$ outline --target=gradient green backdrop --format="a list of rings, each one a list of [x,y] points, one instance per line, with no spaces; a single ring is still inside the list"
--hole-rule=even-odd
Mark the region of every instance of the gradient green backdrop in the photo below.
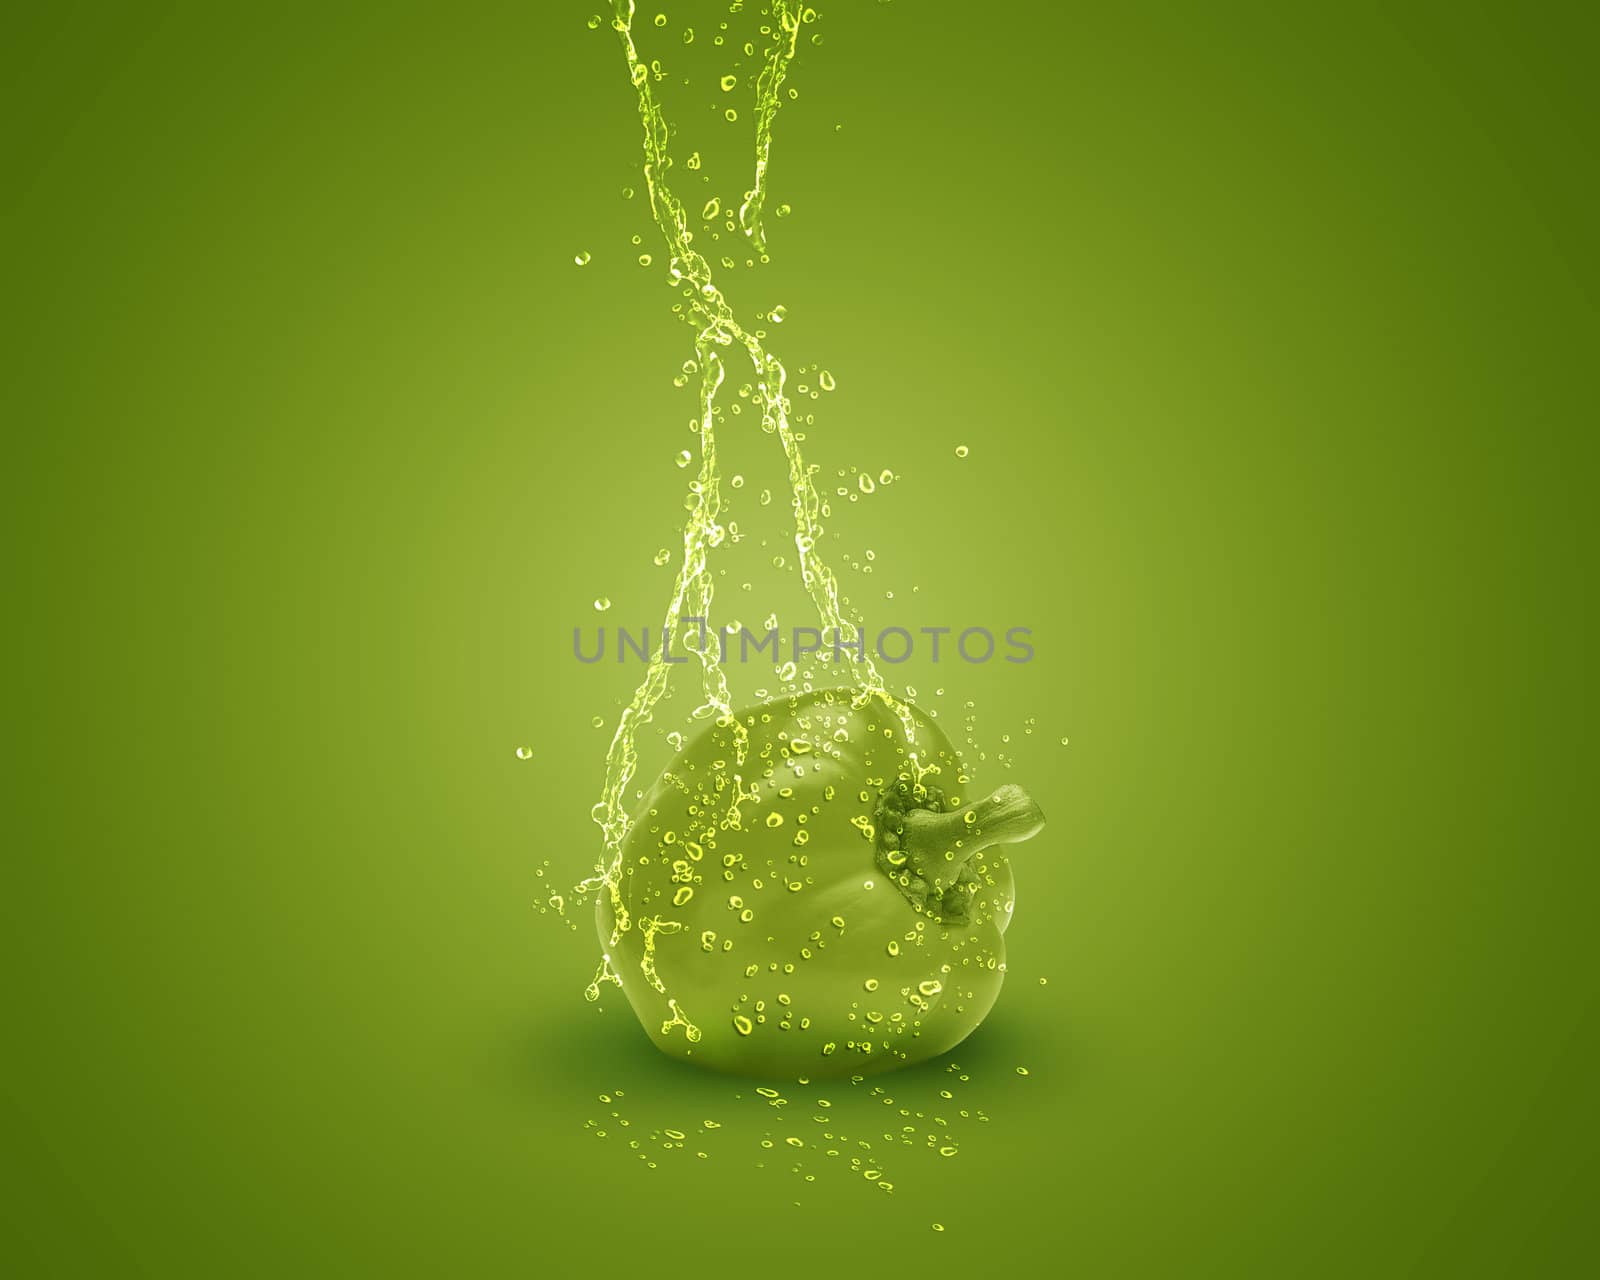
[[[5,1269],[15,1275],[571,1274],[920,1272],[1151,1275],[1572,1274],[1593,1251],[1595,989],[1590,694],[1595,333],[1593,26],[1552,6],[829,4],[796,65],[774,155],[773,264],[727,284],[742,314],[785,303],[780,353],[836,372],[806,445],[822,467],[894,467],[902,482],[839,513],[834,551],[875,548],[874,577],[844,576],[871,623],[1033,625],[1033,665],[902,669],[951,720],[976,701],[984,781],[1026,780],[1053,824],[1021,857],[1011,981],[993,1018],[958,1055],[991,1117],[949,1162],[907,1151],[890,1197],[851,1177],[755,1169],[765,1119],[733,1085],[657,1058],[620,1002],[583,1003],[594,941],[532,905],[589,868],[605,733],[637,670],[572,662],[571,625],[654,618],[681,502],[690,400],[670,383],[689,346],[657,267],[639,269],[638,127],[614,38],[565,5],[39,5],[5,18],[6,493],[9,679]],[[583,1128],[617,1087],[636,1103],[636,1129],[724,1118],[712,1158],[643,1161]],[[683,135],[724,197],[743,187],[749,116],[725,126],[705,89],[670,88]],[[748,495],[781,481],[774,444],[745,422],[727,443]],[[727,7],[674,0],[644,51],[673,60],[684,21],[709,34]]]

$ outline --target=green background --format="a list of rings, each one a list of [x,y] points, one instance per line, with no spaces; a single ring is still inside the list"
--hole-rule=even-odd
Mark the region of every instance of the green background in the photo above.
[[[1035,663],[900,668],[954,729],[973,700],[981,782],[1026,781],[1052,822],[1020,855],[1010,982],[992,1019],[953,1056],[972,1077],[960,1156],[890,1148],[892,1195],[808,1151],[803,1176],[758,1141],[811,1125],[803,1088],[789,1111],[654,1054],[620,999],[585,1004],[595,940],[536,904],[588,872],[608,719],[639,671],[572,661],[572,626],[655,620],[669,580],[650,560],[680,520],[691,398],[670,383],[690,345],[657,266],[639,269],[638,126],[614,37],[565,6],[39,6],[5,18],[6,494],[10,670],[5,1252],[15,1274],[588,1274],[757,1268],[770,1275],[1063,1267],[1090,1275],[1569,1274],[1591,1250],[1595,1184],[1591,633],[1595,325],[1593,28],[1571,12],[1523,6],[1009,6],[832,0],[797,61],[774,149],[772,264],[726,278],[742,316],[785,304],[777,351],[836,373],[805,445],[831,485],[839,468],[895,469],[897,484],[835,513],[835,559],[875,549],[873,576],[840,570],[868,624],[1033,626]],[[722,93],[669,81],[667,104],[708,165],[685,195],[743,189],[750,120],[721,121]],[[781,550],[778,452],[745,416],[724,432],[752,564]],[[643,51],[697,74],[733,57],[706,44],[727,6],[673,2]],[[719,600],[751,624],[794,583],[730,566]],[[878,1101],[840,1087],[838,1121],[876,1137]],[[938,1063],[887,1082],[928,1105],[951,1077]],[[670,1152],[649,1133],[723,1122]],[[624,1090],[628,1134],[597,1098]]]

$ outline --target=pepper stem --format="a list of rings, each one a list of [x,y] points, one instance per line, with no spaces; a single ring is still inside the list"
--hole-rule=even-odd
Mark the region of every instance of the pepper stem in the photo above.
[[[1022,787],[1006,783],[984,799],[946,813],[912,809],[905,814],[902,844],[910,870],[940,893],[956,882],[962,868],[976,852],[996,845],[1020,843],[1036,835],[1046,822],[1043,812]]]

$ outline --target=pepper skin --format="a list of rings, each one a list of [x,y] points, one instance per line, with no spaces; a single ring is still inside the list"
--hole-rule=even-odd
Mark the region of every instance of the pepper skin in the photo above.
[[[657,779],[622,845],[616,908],[609,892],[599,893],[597,924],[603,948],[636,1015],[661,1051],[714,1069],[762,1076],[872,1074],[936,1057],[966,1039],[993,1007],[1005,974],[1003,935],[1013,909],[1013,877],[1000,846],[1028,839],[1043,826],[1043,814],[1021,788],[1010,784],[963,808],[967,776],[952,743],[925,713],[880,694],[836,688],[775,701],[736,713],[749,738],[741,765],[732,721],[714,723],[684,748]],[[901,710],[915,726],[909,738]]]

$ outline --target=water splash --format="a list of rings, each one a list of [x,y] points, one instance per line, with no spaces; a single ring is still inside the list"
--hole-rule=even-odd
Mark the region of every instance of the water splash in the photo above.
[[[667,246],[669,278],[680,286],[688,305],[681,312],[695,330],[693,367],[699,371],[698,412],[700,464],[682,537],[683,555],[664,617],[664,631],[675,632],[685,619],[703,619],[683,642],[698,655],[704,701],[694,714],[729,726],[735,737],[734,804],[741,795],[748,732],[733,715],[728,684],[713,642],[708,642],[715,590],[708,557],[726,536],[716,438],[717,407],[730,359],[748,360],[754,372],[754,386],[741,386],[761,415],[763,431],[778,437],[787,464],[799,570],[826,639],[848,657],[861,703],[877,696],[897,711],[909,737],[915,737],[911,711],[888,692],[864,644],[859,622],[842,607],[836,575],[820,554],[823,505],[792,424],[785,366],[757,333],[743,327],[714,279],[710,262],[694,248],[689,212],[671,188],[670,127],[652,87],[652,64],[641,59],[633,35],[633,0],[617,0],[612,25],[619,37],[643,129],[644,175],[652,217]],[[603,853],[593,875],[578,886],[578,894],[607,893],[615,922],[611,945],[629,928],[644,928],[650,942],[669,925],[659,919],[633,921],[623,899],[621,849],[630,826],[625,797],[638,765],[637,737],[667,690],[672,668],[664,648],[653,657],[619,721],[607,752],[603,794],[590,813],[603,835]],[[780,91],[797,51],[801,29],[816,19],[815,10],[770,0],[771,40],[756,87],[754,178],[738,211],[739,226],[754,253],[767,260],[764,220],[774,123],[782,102]],[[692,1041],[700,1031],[653,971],[653,946],[647,946],[643,965],[647,981],[666,998],[672,1016],[668,1026],[682,1026]],[[619,982],[607,956],[586,994],[596,1000],[601,982]]]

